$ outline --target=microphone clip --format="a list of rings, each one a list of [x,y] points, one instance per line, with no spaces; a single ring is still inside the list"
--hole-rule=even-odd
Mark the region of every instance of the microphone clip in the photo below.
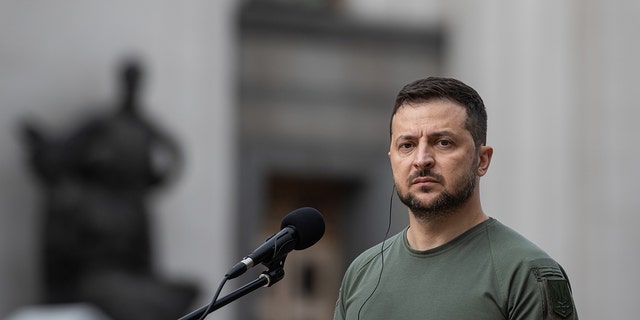
[[[269,287],[276,283],[284,278],[285,274],[284,267],[284,263],[287,256],[286,254],[278,259],[272,261],[266,264],[264,264],[268,269],[261,274],[261,276],[265,276],[268,281],[263,287]]]

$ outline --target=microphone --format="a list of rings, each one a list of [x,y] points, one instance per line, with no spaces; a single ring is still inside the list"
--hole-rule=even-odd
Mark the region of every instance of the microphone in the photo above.
[[[309,207],[303,207],[295,210],[286,215],[281,222],[281,230],[267,239],[263,244],[231,268],[225,276],[228,280],[239,276],[258,263],[268,264],[283,258],[292,250],[302,250],[311,246],[321,239],[325,231],[325,224],[321,213],[316,209]]]

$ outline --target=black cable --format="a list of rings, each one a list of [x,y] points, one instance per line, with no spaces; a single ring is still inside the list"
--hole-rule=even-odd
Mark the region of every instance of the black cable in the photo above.
[[[219,285],[217,290],[213,298],[206,309],[205,310],[199,320],[203,320],[208,315],[209,311],[215,303],[217,300],[219,296],[221,291],[228,279],[227,276],[225,276]]]
[[[379,276],[376,284],[373,290],[369,296],[365,300],[358,311],[357,318],[359,320],[360,318],[360,314],[364,307],[366,303],[370,300],[377,289],[381,281],[382,274],[384,269],[384,246],[386,241],[388,237],[391,226],[392,216],[392,207],[393,199],[395,191],[395,183],[393,186],[389,203],[388,224],[386,232],[383,240],[381,244],[380,254],[381,258],[381,268]]]

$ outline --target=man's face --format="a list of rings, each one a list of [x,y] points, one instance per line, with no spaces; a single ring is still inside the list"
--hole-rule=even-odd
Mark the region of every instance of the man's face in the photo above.
[[[417,218],[436,218],[453,212],[464,204],[474,193],[478,175],[478,157],[472,136],[465,126],[467,116],[464,107],[447,100],[436,100],[427,102],[406,104],[399,108],[392,121],[392,132],[389,155],[395,183],[399,197]]]

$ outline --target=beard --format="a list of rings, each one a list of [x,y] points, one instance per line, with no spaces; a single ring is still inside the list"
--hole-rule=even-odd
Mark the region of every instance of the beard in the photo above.
[[[434,199],[427,204],[418,199],[414,193],[408,191],[406,194],[402,195],[396,186],[397,193],[400,199],[410,210],[417,219],[422,220],[438,220],[448,217],[465,204],[474,193],[476,186],[477,158],[473,164],[464,175],[452,182],[450,190],[444,190]],[[445,179],[440,175],[429,170],[423,170],[413,174],[407,180],[407,184],[410,184],[412,180],[418,177],[431,177],[442,183]]]

